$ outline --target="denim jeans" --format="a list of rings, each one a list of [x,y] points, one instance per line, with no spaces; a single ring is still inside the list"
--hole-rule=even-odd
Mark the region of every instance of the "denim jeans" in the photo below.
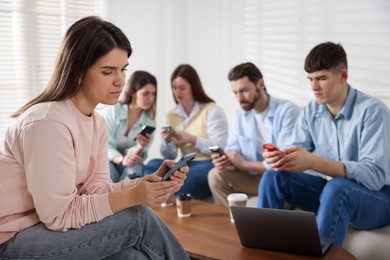
[[[140,177],[144,176],[143,175],[144,164],[138,164],[133,166],[129,166],[127,167],[122,165],[116,164],[110,161],[109,163],[110,173],[110,177],[114,183],[119,182],[127,178],[132,179]]]
[[[333,238],[336,245],[342,246],[349,224],[358,229],[368,230],[385,226],[390,224],[390,188],[383,188],[379,191],[373,191],[363,186],[345,178],[334,178],[328,181],[320,177],[302,173],[279,172],[271,170],[267,170],[263,175],[259,185],[259,197],[257,206],[263,208],[283,208],[284,200],[301,209],[317,213],[317,219],[320,236]]]
[[[188,165],[190,169],[186,176],[186,179],[181,189],[175,194],[183,192],[190,193],[194,198],[198,199],[202,199],[211,196],[211,193],[208,182],[208,173],[214,166],[211,160],[204,160],[202,161],[191,161]],[[145,166],[144,170],[144,174],[148,175],[153,173],[159,168],[163,161],[162,159],[153,159]]]
[[[58,232],[49,230],[41,223],[23,230],[6,242],[0,248],[0,259],[49,259],[62,260],[67,259],[71,260],[78,259],[89,259],[93,260],[102,259],[190,259],[180,244],[168,228],[156,214],[149,208],[142,205],[138,205],[121,211],[103,219],[100,222],[88,224],[79,229],[71,229],[65,232]]]
[[[144,170],[144,176],[152,174],[156,171],[158,170],[161,165],[163,161],[163,159],[152,159],[146,164]]]

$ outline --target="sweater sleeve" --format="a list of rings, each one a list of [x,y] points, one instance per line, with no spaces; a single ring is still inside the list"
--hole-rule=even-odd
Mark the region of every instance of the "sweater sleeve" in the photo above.
[[[24,154],[24,165],[28,190],[32,196],[35,208],[40,220],[50,229],[54,230],[65,231],[71,228],[79,228],[89,223],[98,221],[109,215],[113,214],[108,201],[108,193],[92,194],[87,194],[79,193],[79,189],[78,185],[82,182],[80,179],[87,178],[89,169],[84,165],[89,165],[94,162],[80,162],[77,146],[70,130],[63,124],[50,120],[43,120],[38,122],[32,123],[26,126],[19,139],[20,145],[23,146]]]

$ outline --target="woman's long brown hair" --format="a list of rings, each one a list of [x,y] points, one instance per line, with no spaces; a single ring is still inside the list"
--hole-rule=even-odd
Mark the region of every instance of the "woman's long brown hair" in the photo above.
[[[80,19],[76,22],[67,30],[57,57],[53,72],[48,83],[41,93],[10,116],[17,117],[33,105],[44,102],[65,100],[75,95],[80,89],[81,83],[89,68],[100,58],[116,47],[127,51],[129,58],[132,53],[132,49],[129,41],[123,32],[117,27],[111,23],[103,20],[95,16],[91,16]]]

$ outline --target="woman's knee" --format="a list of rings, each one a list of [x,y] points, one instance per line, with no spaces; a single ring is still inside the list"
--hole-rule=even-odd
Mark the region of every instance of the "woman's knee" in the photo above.
[[[145,205],[141,204],[137,205],[130,207],[124,210],[130,212],[130,214],[134,214],[135,213],[141,218],[147,217],[153,215],[154,215],[154,211],[149,207]]]
[[[127,222],[136,222],[143,219],[149,218],[149,217],[154,215],[154,214],[153,210],[149,207],[145,205],[140,204],[125,209],[116,213],[112,216],[115,222],[122,222],[120,223]]]
[[[137,205],[133,207],[139,212],[139,213],[141,217],[148,216],[153,216],[155,215],[153,210],[149,207],[145,205],[139,204],[141,205]]]

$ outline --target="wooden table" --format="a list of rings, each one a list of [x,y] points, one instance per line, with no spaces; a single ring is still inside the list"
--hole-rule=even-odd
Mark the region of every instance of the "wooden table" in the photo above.
[[[281,252],[256,249],[244,247],[241,244],[236,230],[234,224],[230,222],[228,208],[210,203],[197,200],[192,200],[192,216],[187,218],[178,218],[177,213],[176,206],[160,207],[152,207],[155,211],[167,224],[178,239],[192,259],[232,259],[236,260],[267,259],[335,259],[356,259],[351,253],[340,247],[332,245],[325,255],[321,257],[293,254]]]

